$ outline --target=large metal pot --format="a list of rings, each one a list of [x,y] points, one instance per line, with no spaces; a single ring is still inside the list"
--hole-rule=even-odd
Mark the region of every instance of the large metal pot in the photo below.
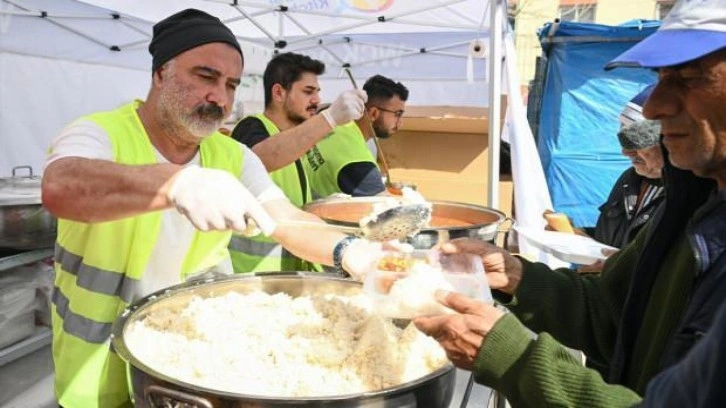
[[[455,382],[455,368],[449,365],[415,381],[379,391],[361,394],[305,398],[281,398],[231,393],[193,385],[167,376],[149,367],[135,357],[124,341],[125,330],[133,322],[143,319],[151,313],[166,308],[178,308],[186,306],[193,296],[209,297],[223,295],[231,291],[243,293],[259,290],[272,294],[282,292],[294,297],[324,293],[332,293],[344,295],[354,295],[362,290],[362,284],[331,275],[317,273],[293,272],[266,274],[257,276],[253,274],[188,282],[151,295],[129,306],[115,322],[112,329],[112,345],[120,357],[129,363],[134,399],[137,407],[282,407],[310,407],[314,406],[339,407],[448,407],[452,399]]]
[[[496,237],[499,227],[507,218],[505,214],[497,210],[477,205],[445,201],[432,201],[433,210],[430,228],[423,229],[416,235],[410,239],[410,243],[417,249],[429,249],[441,241],[464,237],[476,238],[492,242]],[[381,201],[382,197],[358,197],[354,198],[329,199],[314,201],[305,205],[303,209],[316,215],[329,223],[350,226],[358,226],[359,220],[372,212],[374,204]]]
[[[53,246],[56,237],[57,223],[56,219],[41,206],[41,178],[33,175],[31,166],[21,166],[13,168],[12,177],[0,178],[0,247],[23,250],[30,249],[48,248]],[[21,169],[28,169],[28,176],[17,175]]]

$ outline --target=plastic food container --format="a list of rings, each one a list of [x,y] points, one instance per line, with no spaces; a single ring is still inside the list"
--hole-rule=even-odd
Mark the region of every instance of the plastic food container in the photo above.
[[[364,289],[373,299],[377,311],[386,317],[404,319],[440,314],[455,313],[441,304],[435,298],[435,292],[440,289],[456,292],[481,301],[492,302],[491,294],[481,262],[478,257],[467,254],[443,254],[438,251],[417,250],[409,254],[388,252],[375,261],[364,282]]]

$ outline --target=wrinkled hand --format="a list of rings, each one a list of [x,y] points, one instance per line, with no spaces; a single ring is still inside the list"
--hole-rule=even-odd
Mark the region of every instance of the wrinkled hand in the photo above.
[[[484,339],[494,325],[505,314],[489,304],[474,300],[458,293],[442,291],[437,291],[436,296],[438,301],[445,306],[459,313],[454,315],[442,315],[416,318],[412,321],[420,331],[436,340],[444,349],[450,361],[457,367],[468,370],[472,370],[478,353]]]
[[[340,94],[327,110],[322,112],[329,124],[333,127],[339,126],[362,117],[367,99],[367,95],[365,91],[359,90],[349,90]]]
[[[509,294],[514,294],[521,280],[522,270],[522,262],[507,251],[489,243],[479,240],[467,238],[461,238],[444,243],[438,248],[444,253],[469,253],[480,257],[491,289],[497,289]]]
[[[175,174],[170,181],[171,185],[167,194],[168,200],[176,207],[178,211],[189,219],[196,228],[202,231],[219,230],[232,230],[244,233],[247,227],[245,215],[253,219],[259,227],[266,235],[270,235],[274,230],[276,225],[274,221],[242,183],[231,174],[222,170],[203,168],[196,166],[188,166]]]

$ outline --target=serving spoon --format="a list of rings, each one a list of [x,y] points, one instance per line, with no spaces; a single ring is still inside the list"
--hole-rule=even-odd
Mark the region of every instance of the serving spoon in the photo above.
[[[432,209],[429,203],[413,203],[400,205],[387,209],[368,219],[359,227],[345,226],[312,221],[292,220],[277,221],[277,225],[307,227],[312,229],[331,230],[361,237],[373,241],[386,241],[406,238],[414,235],[427,226],[431,218]]]

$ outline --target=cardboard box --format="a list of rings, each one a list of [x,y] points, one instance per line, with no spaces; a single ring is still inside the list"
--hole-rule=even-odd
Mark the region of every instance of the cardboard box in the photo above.
[[[415,184],[418,190],[428,199],[454,201],[487,206],[488,154],[488,121],[485,108],[440,107],[428,106],[426,107],[407,107],[402,128],[393,137],[379,141],[390,168],[392,181],[406,182]],[[500,182],[500,204],[498,209],[511,217],[512,187],[511,175],[502,174]]]

